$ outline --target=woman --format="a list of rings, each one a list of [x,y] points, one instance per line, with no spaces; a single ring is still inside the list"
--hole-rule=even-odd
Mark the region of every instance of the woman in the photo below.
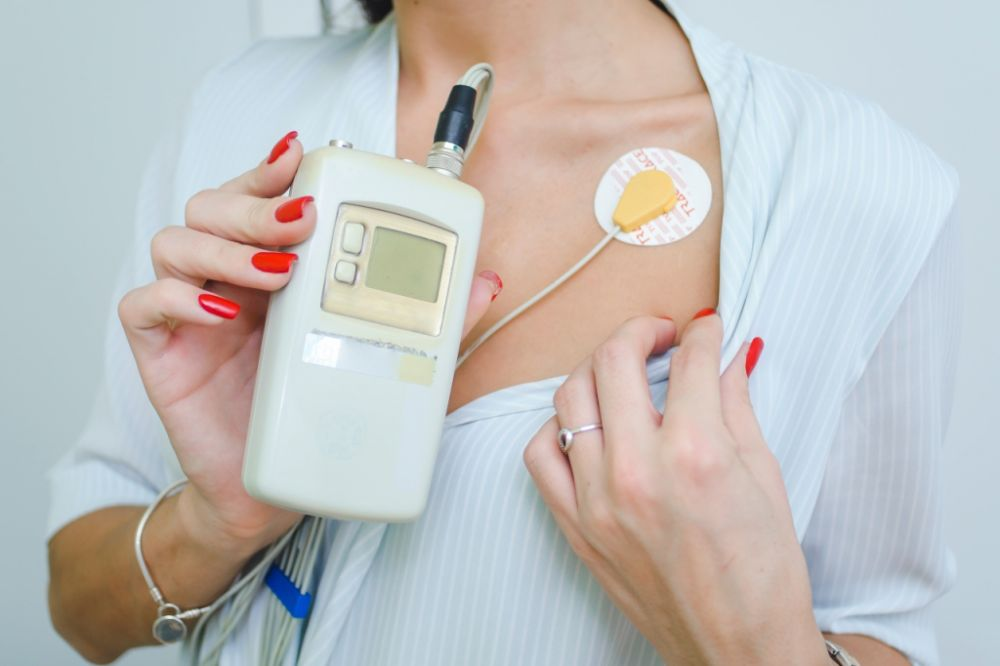
[[[488,211],[466,329],[473,338],[577,260],[602,233],[592,219],[592,188],[613,159],[634,147],[665,146],[689,155],[707,169],[715,195],[707,221],[682,242],[650,249],[614,243],[580,274],[476,351],[457,374],[427,513],[415,524],[379,526],[337,522],[327,532],[314,606],[295,643],[300,664],[685,664],[833,664],[823,633],[864,664],[937,663],[928,607],[951,583],[954,568],[942,541],[935,462],[945,423],[955,341],[952,209],[957,188],[953,172],[873,106],[745,53],[691,23],[671,2],[559,0],[513,6],[481,0],[402,2],[378,25],[342,37],[263,43],[209,77],[194,101],[182,138],[157,155],[140,199],[138,258],[152,238],[152,267],[126,272],[118,311],[128,343],[114,333],[108,345],[108,377],[87,433],[53,472],[50,606],[56,627],[86,658],[104,662],[150,639],[155,610],[131,550],[143,508],[178,474],[169,462],[175,458],[191,483],[156,508],[143,536],[144,556],[165,598],[183,609],[201,607],[221,595],[254,554],[286,532],[300,516],[257,503],[243,492],[239,472],[267,294],[294,279],[293,257],[272,250],[307,238],[316,220],[310,201],[284,197],[304,150],[339,136],[364,149],[420,160],[446,90],[469,64],[486,60],[499,72],[489,121],[463,178],[483,192]],[[252,611],[224,648],[224,664],[257,662],[263,619]],[[556,431],[599,423],[562,454]],[[291,126],[265,160],[255,153]]]

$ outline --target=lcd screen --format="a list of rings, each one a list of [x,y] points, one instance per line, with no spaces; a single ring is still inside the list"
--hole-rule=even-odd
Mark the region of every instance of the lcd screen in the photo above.
[[[366,287],[432,303],[437,300],[446,248],[444,244],[414,235],[382,227],[375,227],[365,281]]]

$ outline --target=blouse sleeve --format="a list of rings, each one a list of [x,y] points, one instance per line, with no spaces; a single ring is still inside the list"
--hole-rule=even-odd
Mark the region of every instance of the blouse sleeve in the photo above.
[[[952,398],[959,333],[958,233],[956,215],[952,213],[910,290],[866,366],[865,371],[845,401],[815,510],[803,541],[813,589],[814,611],[820,628],[825,632],[865,634],[901,650],[915,665],[930,666],[939,663],[930,604],[954,584],[955,562],[943,539],[941,461]]]
[[[107,506],[148,504],[172,476],[167,438],[157,415],[149,402],[117,314],[117,303],[127,290],[154,280],[149,251],[149,242],[156,230],[169,223],[174,165],[176,158],[176,140],[170,139],[159,143],[144,175],[137,206],[134,241],[119,273],[106,324],[103,371],[86,425],[72,447],[49,471],[50,501],[47,530],[49,538],[67,524],[88,513]]]

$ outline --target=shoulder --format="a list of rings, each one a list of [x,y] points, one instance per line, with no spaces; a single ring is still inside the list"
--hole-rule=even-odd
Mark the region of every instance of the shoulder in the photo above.
[[[780,196],[792,194],[797,203],[815,215],[823,209],[839,213],[842,223],[852,220],[869,225],[887,235],[907,235],[922,229],[933,238],[954,207],[959,187],[956,170],[907,129],[898,124],[877,103],[824,82],[810,75],[747,53],[746,60],[752,83],[750,93],[756,149],[766,164],[775,203]]]
[[[807,74],[748,52],[699,25],[690,26],[692,46],[713,97],[727,169],[737,179],[741,172],[749,174],[747,187],[753,207],[799,214],[798,226],[807,227],[824,222],[832,215],[840,215],[841,223],[855,219],[887,235],[919,227],[932,237],[954,207],[959,188],[956,171],[909,131],[898,124],[878,104]]]
[[[232,106],[252,101],[265,102],[268,97],[281,99],[283,95],[294,94],[323,81],[334,80],[345,74],[362,52],[367,41],[372,35],[372,29],[360,29],[346,34],[263,40],[255,43],[236,57],[212,69],[204,78],[193,97],[192,106],[195,111],[210,109],[213,105]]]
[[[808,273],[787,278],[816,281],[817,288],[832,284],[831,276],[847,271],[857,276],[851,283],[861,292],[876,293],[878,285],[895,284],[897,295],[905,292],[955,209],[959,186],[957,172],[916,136],[893,120],[877,103],[809,75],[744,51],[713,36],[700,36],[709,76],[716,77],[725,93],[717,112],[730,186],[741,191],[732,202],[744,205],[764,246],[761,251],[777,264],[801,265],[790,256],[809,256]]]
[[[858,187],[878,183],[881,175],[891,174],[896,177],[885,194],[891,195],[909,187],[928,186],[920,190],[937,190],[951,199],[957,191],[958,182],[955,170],[935,154],[926,144],[896,122],[875,102],[820,80],[813,76],[747,53],[747,63],[753,82],[753,97],[757,112],[756,131],[762,141],[791,150],[786,159],[798,166],[805,166],[827,175],[835,169],[839,175],[838,181],[845,179]]]
[[[256,165],[275,141],[289,131],[298,130],[304,143],[326,140],[328,131],[333,130],[338,110],[344,106],[348,87],[357,91],[359,77],[374,81],[387,70],[388,59],[382,60],[388,42],[383,30],[364,28],[343,35],[261,41],[236,58],[215,68],[205,76],[192,98],[185,118],[179,149],[176,190],[178,196],[186,197],[203,188],[215,186]]]
[[[726,218],[731,237],[747,239],[729,244],[746,246],[736,254],[747,257],[750,284],[755,282],[764,308],[774,299],[805,299],[811,303],[785,303],[781,306],[817,311],[811,302],[823,303],[822,314],[853,325],[848,334],[875,340],[911,288],[955,210],[959,187],[956,171],[911,132],[899,125],[876,103],[807,74],[750,53],[700,30],[694,42],[716,103],[724,166]]]

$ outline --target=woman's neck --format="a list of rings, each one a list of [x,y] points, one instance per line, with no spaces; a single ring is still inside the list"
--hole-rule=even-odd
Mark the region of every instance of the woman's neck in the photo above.
[[[396,0],[395,7],[399,35],[401,76],[413,90],[438,90],[444,81],[454,82],[468,66],[481,61],[490,62],[498,72],[497,93],[510,102],[548,96],[597,99],[631,99],[652,97],[670,92],[670,53],[687,52],[688,46],[677,25],[648,0],[401,0]],[[663,81],[659,90],[648,90],[648,81]]]

